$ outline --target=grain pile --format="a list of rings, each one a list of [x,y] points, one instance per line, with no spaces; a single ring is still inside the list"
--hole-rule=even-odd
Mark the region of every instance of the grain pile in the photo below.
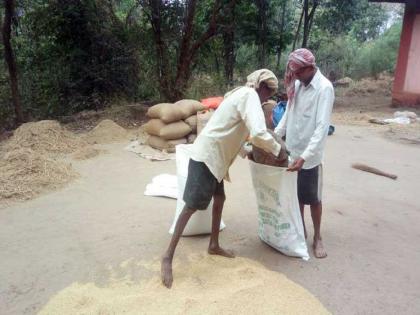
[[[122,127],[117,124],[110,119],[103,120],[94,128],[85,135],[85,138],[88,143],[95,144],[100,144],[116,142],[128,140],[129,136],[128,132]]]
[[[57,121],[49,120],[26,123],[16,129],[14,133],[0,148],[0,202],[12,200],[24,200],[32,198],[43,192],[61,187],[78,176],[69,163],[64,160],[66,154],[71,154],[72,159],[81,160],[89,159],[96,156],[103,151],[91,146],[96,143],[107,143],[129,139],[129,135],[126,130],[110,120],[104,120],[84,136],[80,137],[65,129]]]
[[[73,153],[71,157],[76,160],[84,160],[89,159],[95,157],[101,153],[105,151],[104,150],[100,150],[92,147],[84,147],[80,149]]]
[[[42,192],[54,189],[61,187],[78,176],[76,172],[72,170],[71,165],[67,163],[51,158],[46,155],[33,150],[29,148],[22,148],[13,150],[3,154],[0,158],[0,201],[11,200],[24,200],[32,198]]]
[[[57,121],[49,120],[45,120],[43,121],[25,123],[18,128],[4,146],[4,150],[9,152],[14,150],[23,148],[30,149],[40,154],[54,153],[55,154],[72,153],[82,146],[87,145],[81,139],[63,128]]]
[[[393,77],[385,73],[381,73],[377,78],[364,78],[359,81],[352,82],[349,88],[345,90],[344,95],[347,96],[354,96],[358,95],[363,96],[373,94],[390,96],[392,91]]]
[[[130,278],[133,270],[148,267],[146,263],[141,265],[134,262],[123,264],[110,271],[111,278],[106,286],[89,283],[74,283],[60,292],[49,301],[39,314],[181,314],[271,314],[330,314],[313,295],[281,274],[267,269],[257,262],[244,258],[229,259],[206,255],[196,255],[189,258],[190,262],[176,264],[174,270],[175,281],[173,287],[169,290],[162,286],[158,275],[139,284]],[[153,270],[159,270],[159,264],[151,266]]]
[[[91,151],[86,142],[76,135],[64,129],[57,121],[49,120],[26,123],[20,126],[7,141],[1,146],[0,161],[0,202],[31,199],[41,193],[61,187],[78,176],[69,163],[64,161],[62,157],[66,154],[77,152],[81,155],[86,156],[86,150]]]

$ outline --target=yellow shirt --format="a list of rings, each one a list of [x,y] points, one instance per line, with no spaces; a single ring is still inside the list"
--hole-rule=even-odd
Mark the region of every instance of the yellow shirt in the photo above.
[[[228,169],[235,159],[246,139],[249,135],[251,143],[276,156],[279,154],[281,147],[267,131],[264,115],[259,97],[254,88],[243,87],[238,89],[228,96],[219,106],[203,130],[198,136],[193,145],[191,158],[196,161],[204,162],[215,177],[220,182],[225,178],[229,180]]]

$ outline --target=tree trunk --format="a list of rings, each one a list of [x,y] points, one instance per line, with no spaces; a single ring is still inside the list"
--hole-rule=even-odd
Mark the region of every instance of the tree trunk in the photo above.
[[[155,41],[155,45],[157,56],[157,74],[159,81],[161,93],[167,98],[169,99],[170,92],[169,85],[170,78],[169,77],[169,65],[168,60],[166,54],[166,50],[165,45],[162,38],[161,21],[161,1],[149,0],[149,5],[151,12],[150,20],[152,27]]]
[[[296,48],[297,39],[298,39],[303,18],[304,14],[304,12],[305,8],[303,6],[302,9],[298,25],[295,35],[294,42],[293,41],[293,46],[292,50],[294,51]]]
[[[283,46],[283,39],[285,23],[285,17],[287,2],[285,1],[283,1],[282,10],[282,15],[280,25],[280,36],[281,42],[277,50],[277,59],[276,70],[279,71],[280,71],[280,65],[281,57]]]
[[[150,8],[152,12],[150,18],[154,35],[158,61],[158,68],[161,91],[167,100],[172,101],[176,101],[183,98],[186,89],[191,75],[194,60],[197,53],[202,45],[216,34],[218,25],[220,18],[220,11],[222,8],[221,0],[216,0],[213,6],[212,12],[208,26],[206,31],[193,42],[194,20],[196,9],[197,0],[186,0],[186,16],[183,29],[180,49],[176,69],[176,75],[172,76],[170,72],[166,46],[162,38],[161,19],[160,11],[162,7],[162,0],[149,0],[147,4]],[[235,4],[236,0],[231,0],[224,8],[226,9],[231,7]]]
[[[223,33],[223,39],[224,51],[223,55],[224,59],[224,68],[226,84],[230,89],[233,85],[233,76],[235,61],[235,51],[234,47],[235,31],[235,5],[227,12],[227,19],[225,29]]]
[[[14,15],[14,11],[15,5],[14,0],[5,0],[5,15],[3,27],[2,31],[2,35],[4,47],[4,53],[6,62],[8,66],[10,81],[12,100],[14,107],[16,122],[17,126],[24,122],[24,117],[20,101],[19,93],[18,88],[18,84],[17,69],[12,47],[11,42],[11,29],[12,19]]]
[[[184,26],[182,34],[182,39],[179,56],[177,64],[177,69],[174,87],[173,92],[171,98],[173,98],[173,102],[182,98],[188,82],[190,75],[190,67],[192,63],[193,59],[193,55],[194,53],[191,48],[191,44],[194,27],[194,19],[196,10],[197,0],[187,0],[186,3],[186,17],[184,22]]]
[[[258,17],[258,41],[257,39],[258,47],[258,60],[259,68],[263,68],[266,67],[267,43],[267,37],[268,27],[267,23],[268,17],[268,4],[267,0],[256,0],[255,2],[257,6],[259,12]]]
[[[309,37],[316,8],[317,8],[318,4],[318,0],[313,0],[312,5],[311,11],[309,13],[309,0],[304,0],[304,28],[302,44],[302,48],[306,48],[308,44]]]

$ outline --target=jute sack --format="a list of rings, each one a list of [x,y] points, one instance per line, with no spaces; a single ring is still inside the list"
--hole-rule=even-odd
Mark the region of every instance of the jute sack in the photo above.
[[[186,123],[192,128],[192,132],[195,133],[197,132],[197,115],[195,114],[191,116],[186,119],[185,120]]]
[[[187,139],[187,143],[190,144],[194,143],[195,139],[196,141],[197,135],[197,134],[192,133],[188,135]]]
[[[148,117],[153,118],[160,118],[161,110],[169,104],[171,103],[159,103],[149,108],[146,114]]]
[[[157,118],[161,119],[164,123],[169,123],[181,120],[189,116],[187,115],[186,117],[179,107],[174,104],[168,103],[161,103],[150,107],[146,115],[150,117],[151,118]]]
[[[160,119],[152,119],[144,125],[144,129],[148,134],[160,137],[166,140],[171,140],[178,139],[184,137],[189,134],[192,130],[190,126],[183,121],[182,120],[168,124],[163,123]]]
[[[189,99],[185,99],[183,100],[177,101],[174,105],[178,107],[184,115],[183,119],[187,119],[186,118],[196,114],[197,112],[205,109],[204,105],[199,102],[199,101]]]
[[[214,111],[210,110],[206,111],[202,111],[197,113],[197,134],[200,134],[210,119],[213,114]]]
[[[273,137],[281,146],[280,157],[276,157],[272,154],[267,152],[260,148],[254,145],[252,147],[252,154],[253,160],[257,163],[271,166],[282,167],[288,167],[288,156],[286,152],[286,147],[284,141],[270,130],[268,130]]]
[[[266,123],[266,127],[271,130],[275,128],[274,127],[272,121],[272,115],[273,109],[276,105],[276,102],[272,100],[268,100],[268,101],[262,104],[262,108],[264,113]]]
[[[183,121],[181,120],[167,125],[160,130],[160,132],[159,136],[167,140],[173,140],[181,138],[187,136],[192,130],[190,126]]]
[[[150,119],[144,126],[144,131],[150,135],[160,136],[160,133],[161,129],[165,127],[166,125],[164,122],[159,119]]]
[[[188,143],[186,138],[182,138],[175,140],[169,140],[169,141],[156,136],[151,136],[147,139],[146,143],[153,148],[160,150],[166,150],[166,151],[171,153],[175,152],[175,146],[179,144],[184,144]]]

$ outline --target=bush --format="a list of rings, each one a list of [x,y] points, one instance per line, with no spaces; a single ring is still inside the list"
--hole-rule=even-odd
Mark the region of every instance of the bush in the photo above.
[[[13,45],[18,66],[21,101],[25,112],[35,118],[42,118],[70,114],[85,109],[98,109],[110,99],[118,97],[131,98],[137,95],[139,83],[139,67],[136,52],[128,37],[127,30],[102,1],[88,0],[45,0],[27,4],[20,8],[19,28],[13,32]],[[8,85],[0,77],[0,102],[8,104]]]
[[[402,27],[401,23],[396,23],[391,27],[381,36],[375,40],[370,42],[366,42],[358,51],[354,63],[354,67],[351,73],[352,77],[359,78],[369,76],[377,77],[381,73],[385,71],[388,72],[393,73],[395,68],[400,40],[401,27]]]

